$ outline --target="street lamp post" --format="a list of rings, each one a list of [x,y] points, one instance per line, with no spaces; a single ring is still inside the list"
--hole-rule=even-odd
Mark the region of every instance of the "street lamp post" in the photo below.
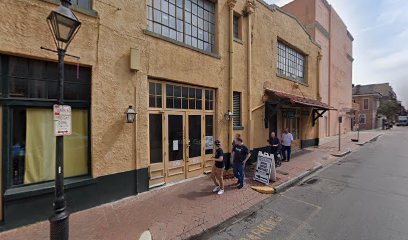
[[[47,22],[53,35],[53,38],[57,48],[58,58],[58,99],[57,104],[62,105],[64,102],[64,60],[66,49],[78,31],[81,25],[81,23],[71,10],[69,8],[71,4],[70,0],[61,0],[60,6],[55,10],[51,12],[47,18]],[[69,232],[69,213],[66,209],[66,203],[64,195],[64,173],[63,150],[63,136],[58,135],[56,138],[56,152],[55,175],[55,198],[53,206],[53,214],[49,217],[50,225],[50,240],[68,240]]]

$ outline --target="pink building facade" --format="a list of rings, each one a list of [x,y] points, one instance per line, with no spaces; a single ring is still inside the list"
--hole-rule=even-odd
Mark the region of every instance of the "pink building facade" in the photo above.
[[[340,128],[343,133],[351,131],[352,119],[351,113],[352,107],[352,62],[353,64],[352,49],[353,37],[347,29],[347,27],[332,6],[325,0],[294,0],[281,8],[294,15],[302,22],[309,33],[321,47],[321,54],[319,86],[319,93],[322,102],[326,103],[338,110],[325,113],[323,118],[319,119],[319,137],[333,136],[339,134],[339,126],[338,117],[342,117],[342,122]]]

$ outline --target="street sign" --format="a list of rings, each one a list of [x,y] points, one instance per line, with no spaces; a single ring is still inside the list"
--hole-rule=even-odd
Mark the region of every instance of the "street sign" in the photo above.
[[[57,136],[64,136],[71,135],[72,133],[72,116],[71,107],[67,105],[59,105],[55,104],[54,106],[53,104],[54,127],[54,135]]]
[[[262,153],[260,150],[258,153],[257,160],[257,164],[255,173],[254,180],[261,182],[267,185],[269,184],[269,180],[271,179],[276,182],[275,162],[273,154],[269,154],[266,152]]]

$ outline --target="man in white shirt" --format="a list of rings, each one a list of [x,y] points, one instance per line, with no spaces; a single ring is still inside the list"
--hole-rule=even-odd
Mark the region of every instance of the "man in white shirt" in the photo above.
[[[284,131],[284,132],[282,135],[282,146],[284,161],[286,160],[288,162],[290,161],[291,149],[291,145],[294,139],[293,140],[293,135],[290,133],[288,128],[287,127]]]

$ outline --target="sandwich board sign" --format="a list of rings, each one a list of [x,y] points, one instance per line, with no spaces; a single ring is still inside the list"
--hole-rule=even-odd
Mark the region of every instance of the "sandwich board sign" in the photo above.
[[[255,180],[265,184],[268,185],[271,178],[274,181],[276,181],[275,163],[274,159],[274,155],[266,152],[262,153],[264,152],[259,151],[258,153],[257,160],[257,164],[254,179]]]
[[[54,135],[57,136],[64,136],[71,135],[72,131],[72,116],[71,107],[67,105],[59,105],[55,104],[54,106],[53,104],[53,109],[54,129]]]

